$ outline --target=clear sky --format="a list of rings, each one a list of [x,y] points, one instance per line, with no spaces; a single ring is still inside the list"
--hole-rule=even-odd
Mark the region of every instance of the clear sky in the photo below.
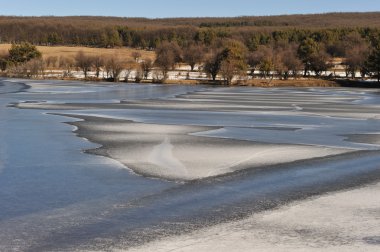
[[[0,0],[0,15],[35,16],[53,15],[57,16],[78,15],[91,15],[110,16],[133,17],[147,17],[151,18],[164,17],[193,17],[216,16],[235,16],[250,15],[248,16],[263,15],[292,14],[299,13],[303,14],[310,13],[341,12],[351,12],[380,11],[380,0],[184,0],[186,1],[178,0]]]

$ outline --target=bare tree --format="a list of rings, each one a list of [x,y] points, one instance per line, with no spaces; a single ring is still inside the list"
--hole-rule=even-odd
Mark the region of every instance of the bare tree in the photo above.
[[[263,46],[258,49],[261,51],[257,59],[259,63],[258,62],[257,68],[260,72],[261,78],[265,79],[275,71],[275,66],[276,60],[278,64],[278,60],[279,59],[275,59],[275,55],[273,47],[267,46]],[[279,68],[280,66],[278,65],[278,69],[276,70],[280,70]]]
[[[19,65],[14,64],[10,64],[8,67],[7,71],[7,75],[10,77],[18,77],[23,78],[21,77],[26,77],[26,74],[27,70],[24,65],[25,64],[17,64]]]
[[[224,43],[223,48],[219,52],[211,54],[210,59],[206,62],[205,67],[206,72],[210,74],[214,81],[219,72],[220,72],[225,80],[226,84],[231,84],[235,76],[240,76],[246,75],[247,69],[247,61],[246,59],[247,49],[244,44],[239,41],[235,40],[229,40]]]
[[[135,61],[131,61],[127,62],[124,66],[124,70],[123,68],[125,74],[124,79],[125,77],[125,82],[128,82],[130,78],[132,73],[138,66]]]
[[[73,58],[61,56],[59,60],[59,67],[64,70],[63,76],[71,76],[71,72],[73,68],[75,65],[75,60]]]
[[[175,63],[175,57],[172,51],[165,51],[160,53],[159,58],[158,56],[155,62],[155,65],[161,69],[162,73],[163,79],[167,79],[168,76],[167,75],[169,71],[169,70],[173,68]]]
[[[290,51],[283,53],[283,63],[289,76],[290,72],[291,74],[294,77],[292,78],[297,78],[298,74],[298,72],[302,70],[303,66],[302,61],[298,58],[294,52]],[[287,77],[288,76],[284,77],[287,78]]]
[[[279,79],[287,79],[289,74],[289,70],[288,69],[285,65],[283,61],[284,61],[284,53],[282,52],[278,52],[278,51],[273,54],[273,70],[276,72]]]
[[[144,77],[144,73],[141,67],[142,66],[138,66],[135,73],[135,81],[136,83],[140,83],[141,81]]]
[[[140,63],[140,67],[143,74],[143,78],[146,79],[148,79],[149,74],[153,66],[153,64],[152,60],[148,58],[149,59],[145,59]]]
[[[95,69],[97,79],[98,77],[99,79],[101,69],[102,69],[103,66],[104,68],[104,61],[103,56],[94,56],[92,59],[93,65]]]
[[[322,72],[327,71],[331,66],[330,62],[330,58],[328,54],[324,50],[320,50],[320,51],[314,54],[310,57],[310,67],[313,72],[314,70],[314,72],[317,77],[320,76],[321,76]]]
[[[204,47],[200,45],[196,45],[192,44],[183,50],[183,60],[190,65],[191,69],[191,71],[193,71],[196,64],[201,63],[204,59]]]
[[[109,76],[114,82],[118,82],[120,78],[120,75],[124,69],[123,64],[120,58],[116,56],[110,56],[106,61],[105,65],[107,73],[107,77],[109,74]]]
[[[214,82],[220,71],[223,58],[221,54],[221,53],[216,50],[212,50],[208,55],[204,66],[204,69],[208,76],[212,76],[211,77]]]
[[[0,70],[4,72],[7,68],[8,64],[8,59],[9,55],[8,52],[4,51],[0,51]]]
[[[40,58],[36,59],[33,59],[25,63],[25,73],[27,77],[32,77],[36,78],[40,77],[44,77],[45,66],[46,66],[45,62]]]
[[[86,77],[87,79],[88,72],[90,71],[93,64],[93,58],[86,55],[85,55],[83,51],[79,51],[75,57],[76,62],[76,66],[83,71],[85,79]]]
[[[156,58],[155,65],[161,69],[163,78],[164,80],[168,77],[167,75],[169,71],[169,70],[174,69],[175,65],[176,64],[180,62],[181,62],[181,50],[177,43],[171,42],[166,42],[162,44],[161,45],[161,46],[156,49]]]
[[[264,52],[262,50],[258,50],[249,54],[248,57],[247,62],[250,68],[250,74],[253,78],[255,74],[256,69],[257,71],[258,69],[258,68],[265,55],[264,56]]]
[[[226,84],[231,84],[236,73],[236,71],[235,67],[233,63],[229,61],[222,61],[220,69],[220,72]]]
[[[277,49],[274,54],[274,61],[275,69],[281,78],[288,79],[291,74],[295,79],[297,77],[297,73],[303,69],[303,65],[301,60],[297,57],[297,50],[298,46],[296,45],[285,45],[285,46],[281,48],[277,48]]]
[[[368,45],[362,44],[358,44],[360,45],[353,46],[353,48],[346,53],[346,57],[344,61],[345,68],[347,76],[351,75],[351,78],[354,79],[356,75],[356,73],[362,70],[365,66],[365,64],[369,54],[369,49]]]

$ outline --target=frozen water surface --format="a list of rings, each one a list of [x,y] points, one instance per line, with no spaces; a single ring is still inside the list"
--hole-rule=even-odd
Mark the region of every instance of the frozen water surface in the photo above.
[[[0,86],[0,251],[74,251],[122,249],[145,243],[167,235],[180,234],[206,226],[243,218],[253,213],[323,193],[367,184],[380,179],[380,94],[374,89],[309,89],[263,89],[257,88],[124,84],[13,80],[2,79]],[[86,154],[84,150],[96,155]]]

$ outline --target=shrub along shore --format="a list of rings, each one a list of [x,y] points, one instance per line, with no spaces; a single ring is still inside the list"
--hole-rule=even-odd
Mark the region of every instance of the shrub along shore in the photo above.
[[[242,68],[236,65],[238,60],[230,53],[229,49],[225,49],[218,54],[214,62],[196,62],[192,65],[184,62],[174,62],[170,56],[173,51],[172,45],[167,44],[156,52],[137,50],[126,48],[103,49],[79,47],[70,47],[70,54],[67,53],[67,47],[37,47],[28,43],[3,45],[2,48],[9,48],[7,53],[3,53],[1,60],[3,77],[31,78],[36,79],[51,79],[124,82],[147,83],[186,84],[233,85],[264,87],[284,87],[288,86],[303,87],[309,86],[320,87],[337,87],[341,86],[362,87],[379,87],[369,78],[375,78],[376,74],[361,75],[359,71],[355,71],[355,75],[348,72],[343,60],[330,66],[318,74],[311,70],[303,70],[304,65],[300,64],[300,68],[290,72],[285,73],[275,69],[265,69],[261,66],[257,68],[253,67],[243,58],[240,63]],[[266,64],[265,59],[260,59],[259,64]],[[226,58],[222,59],[226,53]]]

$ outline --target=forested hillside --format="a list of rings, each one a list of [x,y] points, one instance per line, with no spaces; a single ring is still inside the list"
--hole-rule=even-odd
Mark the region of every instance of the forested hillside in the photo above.
[[[300,42],[306,37],[312,37],[318,41],[332,44],[341,40],[350,33],[356,32],[365,37],[377,32],[380,27],[380,12],[373,13],[337,13],[313,15],[300,15],[253,17],[219,18],[181,18],[159,19],[131,18],[99,17],[16,17],[0,17],[0,43],[9,43],[29,42],[38,45],[79,45],[97,47],[104,47],[127,46],[148,49],[154,49],[163,41],[176,41],[181,47],[193,42],[209,45],[220,39],[229,38],[239,40],[245,44],[250,50],[254,50],[257,45],[263,45],[277,41]]]

